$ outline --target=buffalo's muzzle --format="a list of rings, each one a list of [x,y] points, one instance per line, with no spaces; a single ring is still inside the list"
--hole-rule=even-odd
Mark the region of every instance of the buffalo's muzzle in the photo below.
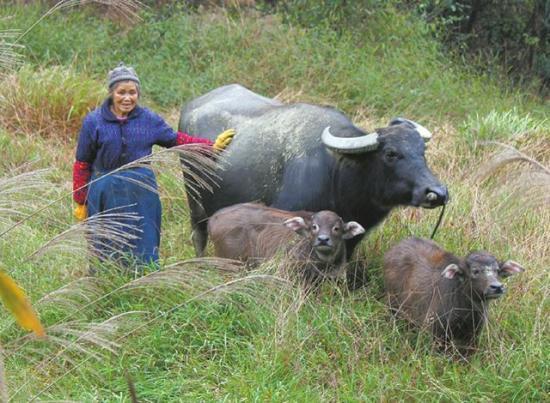
[[[434,187],[426,188],[424,199],[420,206],[427,208],[434,208],[446,204],[449,198],[448,192],[446,187],[442,186],[438,186]]]
[[[498,298],[501,296],[505,293],[505,289],[504,285],[500,284],[493,284],[488,287],[488,288],[485,293],[485,297],[488,298]]]
[[[319,235],[316,240],[315,245],[316,246],[331,246],[330,237],[326,235]]]

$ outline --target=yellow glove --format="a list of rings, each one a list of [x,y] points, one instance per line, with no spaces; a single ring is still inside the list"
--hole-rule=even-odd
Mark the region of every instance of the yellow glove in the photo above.
[[[88,216],[87,206],[85,204],[81,205],[82,204],[77,204],[76,208],[75,208],[73,213],[75,218],[78,220],[76,221],[81,221],[85,220]]]
[[[231,142],[235,134],[235,129],[227,129],[217,136],[217,137],[213,145],[214,149],[218,151],[223,151]]]

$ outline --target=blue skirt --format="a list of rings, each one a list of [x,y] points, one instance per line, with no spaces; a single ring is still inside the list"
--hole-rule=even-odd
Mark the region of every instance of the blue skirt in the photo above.
[[[99,214],[96,219],[90,219],[91,233],[89,240],[91,248],[95,255],[103,259],[121,260],[128,263],[133,260],[143,264],[157,263],[159,259],[160,230],[161,226],[161,205],[157,190],[157,185],[154,173],[150,168],[140,167],[120,171],[106,175],[110,172],[93,172],[92,180],[98,179],[89,186],[87,204],[89,217]],[[125,241],[121,242],[120,237],[114,233],[123,234]],[[132,216],[117,217],[118,214],[132,214]],[[100,218],[102,214],[107,214],[112,217]]]

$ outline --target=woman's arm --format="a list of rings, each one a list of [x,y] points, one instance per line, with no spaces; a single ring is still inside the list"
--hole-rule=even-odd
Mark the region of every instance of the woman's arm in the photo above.
[[[211,146],[215,143],[206,138],[194,137],[186,133],[180,132],[181,131],[175,132],[159,115],[153,114],[154,124],[155,130],[157,134],[156,139],[156,144],[165,147],[170,147],[188,144],[205,144]]]
[[[176,134],[176,145],[194,144],[199,143],[206,144],[210,146],[212,146],[214,143],[208,139],[196,137],[191,136],[186,133],[180,132],[178,131]]]
[[[94,127],[93,120],[89,116],[85,118],[79,135],[76,154],[76,159],[73,165],[73,200],[77,203],[81,205],[85,204],[88,190],[87,185],[90,179],[92,164],[95,159],[97,151],[95,141],[93,140],[91,135]]]
[[[83,205],[86,201],[88,189],[87,185],[90,179],[91,175],[91,164],[81,161],[76,160],[73,165],[73,200],[77,203]]]
[[[219,134],[214,142],[208,139],[204,138],[189,136],[191,135],[179,131],[175,133],[172,129],[160,116],[156,115],[157,120],[156,125],[159,136],[156,144],[166,147],[169,147],[188,144],[204,144],[212,147],[217,151],[223,151],[231,142],[235,134],[235,129],[228,129]]]

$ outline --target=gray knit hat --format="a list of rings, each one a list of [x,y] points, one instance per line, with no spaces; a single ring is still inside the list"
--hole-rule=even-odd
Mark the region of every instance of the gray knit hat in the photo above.
[[[119,65],[108,73],[108,87],[110,91],[117,82],[130,80],[140,85],[140,81],[134,69],[129,66],[125,66],[123,62],[120,62]]]

